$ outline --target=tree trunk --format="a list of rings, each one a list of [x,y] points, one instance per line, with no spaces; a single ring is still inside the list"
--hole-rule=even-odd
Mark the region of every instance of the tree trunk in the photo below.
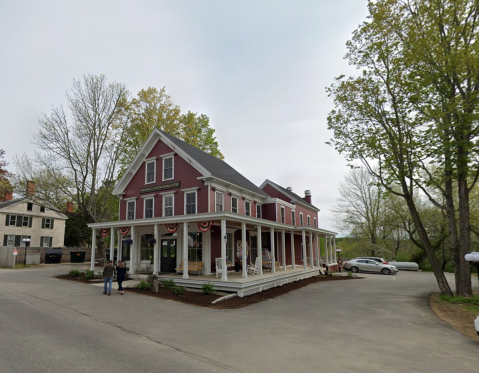
[[[470,231],[469,208],[469,192],[467,187],[467,183],[464,177],[460,173],[458,183],[459,209],[459,242],[455,264],[456,294],[459,296],[469,297],[473,295],[472,291],[471,276],[469,263],[465,260],[465,256],[470,250]]]

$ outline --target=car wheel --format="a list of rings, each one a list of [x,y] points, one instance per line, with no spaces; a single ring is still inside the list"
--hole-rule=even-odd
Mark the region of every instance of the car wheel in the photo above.
[[[359,271],[358,267],[353,266],[352,268],[351,266],[351,272],[356,273],[360,272]]]
[[[381,270],[382,274],[387,275],[389,275],[391,273],[390,269],[386,268],[384,268]]]

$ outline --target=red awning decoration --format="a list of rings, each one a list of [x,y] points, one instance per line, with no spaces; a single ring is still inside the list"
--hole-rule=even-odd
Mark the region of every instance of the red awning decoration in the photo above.
[[[104,237],[108,236],[110,233],[110,228],[104,228],[102,229],[101,230],[101,236]]]
[[[168,232],[172,233],[176,233],[179,227],[179,223],[168,223],[170,224],[166,224],[166,229],[167,227]]]
[[[212,228],[213,224],[214,221],[203,221],[201,222],[197,222],[198,227],[200,231],[204,233],[208,231]]]
[[[129,226],[127,227],[120,227],[119,230],[121,234],[122,235],[124,236],[129,234],[130,230],[131,227]]]

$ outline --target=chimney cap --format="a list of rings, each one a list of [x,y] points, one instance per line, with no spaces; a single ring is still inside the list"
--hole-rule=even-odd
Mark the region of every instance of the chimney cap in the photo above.
[[[306,190],[305,192],[305,196],[311,196],[311,191],[310,190]]]
[[[292,191],[292,187],[287,187],[286,190],[288,191]]]

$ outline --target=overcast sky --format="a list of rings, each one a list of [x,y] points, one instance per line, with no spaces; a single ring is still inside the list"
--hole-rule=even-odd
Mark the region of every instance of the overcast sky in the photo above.
[[[190,110],[208,115],[226,162],[259,186],[267,178],[303,196],[306,189],[311,190],[314,205],[320,209],[319,228],[338,230],[332,225],[330,209],[338,198],[337,188],[347,172],[346,161],[325,143],[331,136],[326,119],[334,104],[324,91],[338,75],[354,71],[343,58],[346,51],[345,43],[367,14],[367,0],[260,1],[199,0],[177,1],[123,1],[119,0],[45,1],[0,0],[0,116],[1,134],[0,149],[6,150],[7,169],[14,172],[13,155],[33,154],[32,138],[38,129],[38,118],[52,107],[65,102],[65,93],[71,88],[73,79],[80,80],[84,74],[104,74],[110,81],[123,82],[133,94],[150,86],[160,88],[164,86],[174,102],[184,111]]]

